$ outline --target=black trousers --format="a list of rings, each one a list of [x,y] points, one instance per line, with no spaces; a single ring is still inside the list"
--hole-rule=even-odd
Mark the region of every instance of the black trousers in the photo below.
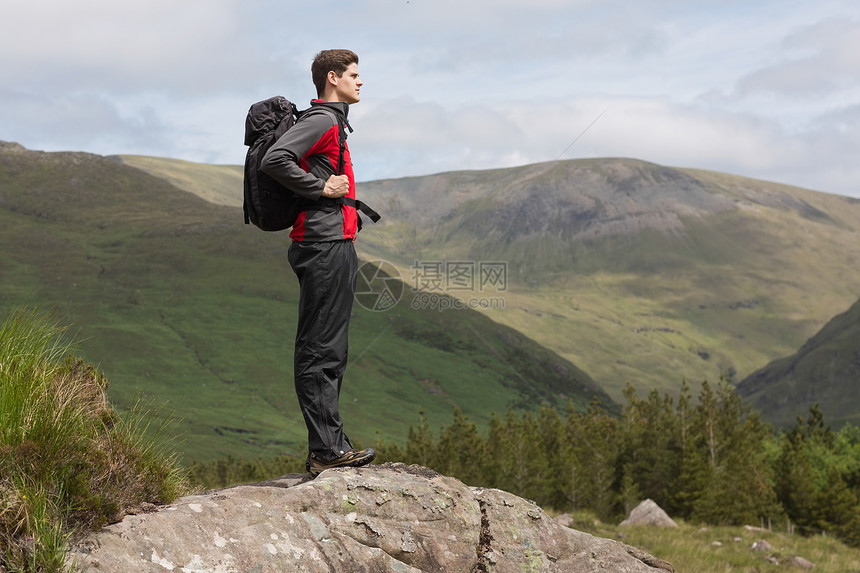
[[[288,250],[288,260],[299,281],[300,292],[294,362],[294,382],[299,404],[307,426],[309,450],[325,461],[333,459],[352,448],[344,432],[339,410],[339,397],[348,355],[348,330],[355,289],[357,259],[353,243],[350,239],[336,241],[305,243],[295,240]]]

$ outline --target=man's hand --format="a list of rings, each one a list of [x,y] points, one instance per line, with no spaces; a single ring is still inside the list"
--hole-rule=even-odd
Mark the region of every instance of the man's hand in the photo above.
[[[347,195],[349,191],[349,181],[347,175],[343,175],[337,176],[333,175],[326,181],[324,189],[321,195],[327,198],[338,198]]]

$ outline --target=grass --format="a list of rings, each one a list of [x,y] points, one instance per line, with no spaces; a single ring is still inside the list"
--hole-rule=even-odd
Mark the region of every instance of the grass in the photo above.
[[[188,491],[187,472],[180,467],[165,440],[171,430],[140,406],[124,417],[117,414],[106,399],[107,380],[95,369],[70,355],[70,345],[65,342],[64,330],[42,313],[21,310],[10,315],[0,326],[0,477],[0,566],[8,571],[57,572],[66,570],[65,554],[69,541],[78,533],[116,520],[144,503],[165,503]],[[818,536],[807,538],[770,531],[725,527],[703,527],[682,523],[678,529],[620,527],[600,522],[584,511],[575,515],[573,527],[599,536],[618,539],[672,563],[676,570],[703,573],[764,572],[785,570],[785,562],[796,554],[812,562],[819,573],[846,573],[860,569],[860,551],[845,546],[831,538]],[[285,459],[244,464],[239,474],[222,477],[229,480],[259,479],[288,471],[296,471],[302,460]],[[775,549],[763,554],[752,552],[749,546],[763,538]],[[784,564],[778,566],[764,559],[770,556]]]
[[[367,183],[360,189],[369,203],[396,203],[395,219],[375,228],[371,240],[360,243],[363,255],[393,262],[406,277],[415,260],[500,260],[508,262],[509,280],[506,309],[485,311],[492,319],[516,329],[584,369],[617,401],[628,382],[643,390],[677,391],[682,380],[716,379],[728,374],[738,381],[776,358],[793,353],[834,315],[843,312],[860,297],[855,276],[860,250],[851,238],[860,227],[860,203],[846,198],[723,174],[682,169],[676,173],[691,178],[682,188],[669,181],[648,185],[649,168],[641,167],[642,177],[630,180],[641,187],[627,194],[600,170],[634,168],[636,161],[580,160],[500,172],[474,172],[482,181],[463,181],[463,174],[442,174],[430,177]],[[551,209],[545,214],[536,196],[547,195],[560,212],[567,208],[568,220],[555,220]],[[633,226],[642,217],[675,224],[667,230]],[[589,231],[589,225],[605,225],[601,232],[584,238],[571,235],[577,227]],[[580,201],[582,209],[568,208],[566,201]],[[601,205],[618,216],[599,215]],[[667,169],[654,167],[659,176]],[[626,223],[633,227],[617,232]]]
[[[798,556],[814,564],[816,573],[853,573],[860,570],[860,550],[845,545],[832,537],[818,536],[807,537],[754,527],[703,526],[678,522],[679,528],[665,528],[646,526],[619,526],[601,522],[588,512],[578,512],[573,515],[573,528],[602,537],[615,539],[645,551],[672,564],[675,571],[703,573],[760,573],[803,570],[791,564],[793,557]],[[752,551],[752,545],[759,540],[765,540],[773,549],[763,552]]]
[[[860,226],[859,209],[840,198],[728,176],[694,172],[708,193],[743,203],[742,209],[685,218],[685,233],[642,232],[585,242],[572,240],[562,230],[509,240],[479,233],[481,219],[508,200],[503,196],[538,187],[559,200],[564,193],[595,194],[581,186],[583,177],[600,186],[599,201],[611,192],[596,174],[612,160],[588,160],[493,171],[467,172],[360,184],[359,192],[387,214],[381,223],[366,227],[356,244],[364,258],[395,262],[409,287],[415,260],[507,261],[509,280],[504,309],[481,311],[495,326],[475,318],[475,311],[373,313],[356,307],[351,330],[351,360],[344,385],[343,414],[353,436],[370,444],[378,431],[388,440],[401,441],[421,408],[433,425],[446,423],[455,404],[482,428],[489,416],[510,406],[536,408],[542,400],[565,394],[585,405],[586,392],[560,391],[557,370],[582,368],[616,401],[627,382],[642,390],[676,391],[684,379],[695,382],[729,373],[742,377],[777,357],[791,353],[832,316],[857,299],[860,251],[851,237]],[[49,307],[78,329],[80,356],[97,364],[111,378],[110,397],[119,408],[129,408],[141,393],[180,413],[186,462],[299,454],[306,434],[290,385],[297,288],[285,260],[286,238],[243,226],[238,208],[240,167],[203,165],[158,158],[125,157],[122,162],[84,154],[26,152],[0,157],[0,244],[0,312],[21,305]],[[810,218],[776,203],[806,203],[831,217]],[[505,364],[511,352],[540,356]],[[521,332],[538,344],[509,345]]]
[[[167,428],[148,410],[140,405],[125,416],[119,416],[106,399],[107,380],[91,366],[72,356],[62,328],[39,312],[20,310],[9,315],[0,326],[0,468],[0,565],[9,571],[63,571],[67,543],[75,534],[117,521],[143,503],[165,504],[190,490],[187,475],[170,449]]]
[[[214,205],[121,162],[84,154],[26,153],[0,158],[0,195],[4,203],[0,217],[0,312],[19,306],[52,308],[64,322],[75,325],[79,356],[95,365],[110,378],[109,397],[119,410],[131,408],[140,395],[166,405],[163,414],[178,413],[184,463],[205,462],[230,456],[247,459],[306,455],[306,430],[291,386],[298,285],[286,261],[287,237],[244,226],[239,209]],[[584,407],[594,392],[580,383],[587,375],[510,329],[491,322],[475,311],[412,311],[406,298],[389,312],[371,312],[356,304],[351,325],[350,363],[344,383],[341,409],[349,435],[370,444],[379,432],[387,440],[402,441],[422,408],[432,424],[446,423],[455,404],[483,427],[493,412],[503,413],[510,407],[537,409],[543,400],[566,406],[562,393]],[[185,162],[173,162],[167,178],[198,174]]]
[[[130,155],[119,156],[123,163],[160,177],[174,184],[177,188],[189,191],[213,203],[241,207],[243,202],[243,167],[238,165],[207,165],[180,160]]]

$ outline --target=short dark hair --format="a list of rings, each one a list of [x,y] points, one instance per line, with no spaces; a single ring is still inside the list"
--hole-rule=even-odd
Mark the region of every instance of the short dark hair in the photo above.
[[[318,97],[322,96],[325,88],[329,71],[334,71],[338,77],[342,76],[348,67],[353,63],[358,64],[359,59],[357,54],[350,50],[344,49],[321,50],[314,58],[311,68],[313,82],[316,88]]]

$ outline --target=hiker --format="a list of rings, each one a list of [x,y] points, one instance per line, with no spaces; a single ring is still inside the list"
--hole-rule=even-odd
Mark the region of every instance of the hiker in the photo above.
[[[348,329],[354,295],[357,264],[354,241],[361,222],[355,207],[333,200],[340,198],[355,198],[355,182],[349,150],[345,142],[349,106],[359,101],[362,83],[358,73],[358,57],[352,50],[322,50],[313,60],[311,70],[318,97],[311,102],[311,110],[324,109],[327,113],[313,112],[303,117],[276,142],[263,157],[262,171],[313,205],[298,215],[290,233],[292,241],[288,253],[288,260],[299,281],[300,291],[297,334],[295,344],[294,379],[297,396],[308,430],[307,472],[315,476],[325,469],[345,466],[356,467],[369,464],[377,453],[371,448],[355,450],[344,432],[339,409],[339,397],[348,354]]]

